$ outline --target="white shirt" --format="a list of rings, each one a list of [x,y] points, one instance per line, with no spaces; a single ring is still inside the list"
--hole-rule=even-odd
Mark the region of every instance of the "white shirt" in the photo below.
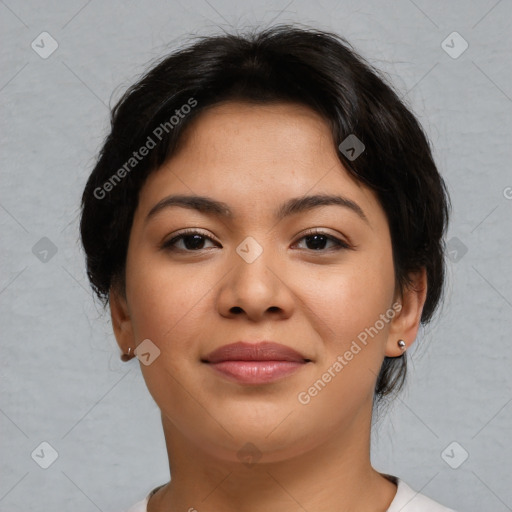
[[[455,512],[454,510],[443,506],[422,494],[416,492],[403,481],[396,477],[389,475],[385,475],[397,484],[397,492],[392,502],[386,512]],[[147,512],[147,504],[150,498],[162,485],[151,491],[145,499],[132,506],[127,512]]]

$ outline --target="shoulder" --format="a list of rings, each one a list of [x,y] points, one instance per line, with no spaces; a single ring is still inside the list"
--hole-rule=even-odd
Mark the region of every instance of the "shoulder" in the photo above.
[[[424,495],[415,491],[402,480],[396,477],[389,475],[385,475],[397,485],[397,492],[390,506],[386,512],[457,512],[452,509],[445,507]],[[144,500],[138,502],[125,512],[147,512],[147,504],[151,495],[159,489],[155,487]]]
[[[146,498],[138,502],[131,507],[127,510],[124,512],[147,512],[147,506],[148,502],[152,495],[156,493],[159,489],[165,485],[166,484],[164,484],[155,488],[151,491],[149,493],[146,497]]]
[[[138,502],[128,509],[126,512],[147,512],[147,504],[148,500],[147,498],[143,500]]]
[[[393,501],[386,512],[455,512],[454,510],[446,507],[420,493],[415,491],[402,480],[396,477],[387,476],[397,484],[397,492]]]

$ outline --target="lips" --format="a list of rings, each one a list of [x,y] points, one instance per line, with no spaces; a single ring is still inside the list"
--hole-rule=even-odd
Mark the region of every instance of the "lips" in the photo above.
[[[280,361],[297,362],[302,363],[310,360],[292,348],[283,345],[268,341],[260,342],[255,344],[240,341],[235,343],[223,346],[215,350],[206,356],[206,362],[213,363],[217,363],[225,361]]]
[[[239,342],[220,347],[209,354],[202,361],[210,366],[216,372],[229,380],[244,384],[263,384],[272,382],[283,378],[306,366],[311,360],[290,347],[268,341],[256,343]]]

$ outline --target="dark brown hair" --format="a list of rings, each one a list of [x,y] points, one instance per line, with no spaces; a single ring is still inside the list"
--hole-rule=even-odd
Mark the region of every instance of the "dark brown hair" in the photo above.
[[[233,99],[259,103],[291,101],[308,106],[323,116],[331,128],[334,144],[338,147],[349,135],[355,135],[366,147],[355,160],[341,147],[338,152],[341,162],[354,177],[375,191],[386,214],[391,234],[396,283],[401,288],[411,285],[407,277],[413,272],[426,268],[428,288],[421,319],[423,324],[430,320],[441,298],[445,271],[443,238],[447,227],[450,205],[448,193],[434,162],[428,140],[420,124],[379,71],[354,51],[345,39],[335,34],[290,26],[278,26],[263,31],[200,38],[197,42],[164,58],[150,69],[138,82],[131,86],[112,110],[111,129],[84,190],[82,200],[81,235],[87,261],[87,271],[93,289],[106,306],[110,288],[118,284],[123,290],[126,255],[130,231],[139,193],[149,173],[160,167],[174,151],[184,129],[205,109],[220,102]],[[402,388],[406,373],[406,357],[385,358],[376,384],[375,397],[379,399]],[[152,146],[143,158],[139,153],[139,148]]]

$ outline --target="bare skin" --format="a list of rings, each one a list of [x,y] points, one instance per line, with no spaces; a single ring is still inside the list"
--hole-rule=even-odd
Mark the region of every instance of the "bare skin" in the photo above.
[[[351,177],[340,162],[328,126],[322,118],[306,107],[289,104],[257,105],[229,102],[209,109],[190,126],[177,154],[148,177],[142,189],[130,236],[126,270],[126,294],[112,290],[110,298],[114,332],[120,347],[126,353],[148,338],[161,352],[149,366],[140,364],[146,384],[161,411],[172,480],[149,499],[148,512],[199,511],[359,512],[386,511],[395,496],[396,486],[370,466],[370,433],[373,391],[384,356],[400,356],[397,340],[404,339],[408,346],[415,340],[426,293],[425,272],[412,275],[414,286],[400,291],[395,283],[391,241],[386,216],[373,191]],[[295,348],[311,361],[284,378],[258,386],[229,381],[201,360],[213,349],[240,340],[251,342],[270,340]],[[337,194],[358,205],[365,218],[349,207],[330,204],[295,213],[278,220],[274,210],[289,199],[318,194]],[[152,208],[163,199],[174,194],[206,196],[224,203],[232,210],[232,217],[221,217],[176,205],[165,207],[147,217]],[[339,355],[344,355],[365,328],[385,324],[337,373],[331,370]],[[249,264],[235,249],[248,237],[252,237],[263,252]],[[306,403],[297,399],[330,368],[332,379]],[[189,245],[184,238],[162,247],[189,227],[204,235],[203,244]],[[240,458],[240,451],[248,442],[256,447],[257,461],[245,464]],[[307,230],[316,228],[324,234],[315,244]],[[394,310],[392,318],[376,324],[381,315]],[[328,237],[334,237],[345,245],[339,246]]]

